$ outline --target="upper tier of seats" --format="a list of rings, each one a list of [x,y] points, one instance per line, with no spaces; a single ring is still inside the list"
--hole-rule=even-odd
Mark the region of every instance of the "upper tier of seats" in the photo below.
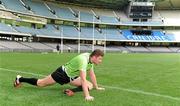
[[[31,12],[27,10],[19,0],[1,0],[6,9],[7,9],[18,12],[26,13],[31,14]]]
[[[24,3],[28,5],[31,9],[32,12],[38,15],[47,17],[52,18],[56,18],[48,9],[44,3],[42,2],[36,2],[29,0],[24,0]]]
[[[96,23],[108,24],[117,25],[115,24],[122,25],[136,25],[153,26],[166,25],[171,24],[180,25],[180,23],[176,23],[171,20],[170,16],[174,16],[178,15],[179,11],[175,11],[166,13],[166,11],[155,11],[154,14],[153,18],[151,20],[150,18],[148,22],[133,22],[132,19],[128,18],[125,14],[124,12],[120,11],[107,10],[99,9],[95,9],[83,7],[74,6],[70,5],[60,4],[56,4],[52,2],[44,2],[36,0],[0,0],[2,1],[2,5],[6,8],[5,9],[17,12],[19,12],[33,15],[37,15],[43,17],[56,19],[60,19],[74,21],[78,21],[79,12],[80,10],[80,21],[82,22],[93,23],[93,21]],[[178,17],[174,17],[174,19],[178,20]],[[166,15],[169,14],[171,15]]]

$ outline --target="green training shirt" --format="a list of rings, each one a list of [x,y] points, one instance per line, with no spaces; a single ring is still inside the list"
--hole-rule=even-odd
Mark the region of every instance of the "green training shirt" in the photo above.
[[[93,70],[94,64],[90,63],[89,61],[90,53],[83,53],[75,57],[67,63],[64,65],[64,66],[69,77],[74,77],[79,76],[80,72],[80,70],[85,71],[89,71],[90,69]]]

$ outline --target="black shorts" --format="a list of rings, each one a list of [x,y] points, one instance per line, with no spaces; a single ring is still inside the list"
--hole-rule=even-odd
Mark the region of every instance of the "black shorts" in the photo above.
[[[79,77],[70,78],[66,73],[62,66],[60,67],[57,69],[56,68],[56,72],[55,70],[51,75],[54,80],[58,83],[62,85],[65,84],[69,83],[69,82],[74,80],[75,79]]]

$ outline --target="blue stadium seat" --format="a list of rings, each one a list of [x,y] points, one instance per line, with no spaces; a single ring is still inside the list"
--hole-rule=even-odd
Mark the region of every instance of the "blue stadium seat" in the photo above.
[[[157,31],[159,30],[155,31],[152,31],[153,36],[164,36],[164,33],[161,31]]]
[[[16,32],[12,27],[6,24],[0,23],[0,31],[7,32]]]
[[[37,2],[29,0],[26,0],[25,3],[29,5],[31,7],[31,11],[32,11],[36,14],[41,16],[45,16],[51,18],[55,18],[55,17],[48,9],[44,4],[43,2]]]
[[[121,36],[123,35],[121,34],[120,33],[117,29],[103,29],[104,34],[105,32],[106,39],[111,40],[125,40],[123,39],[122,38]]]
[[[60,28],[59,30],[54,27],[53,25],[49,24],[47,24],[45,28],[39,29],[37,30],[40,31],[43,35],[47,36],[59,38],[61,37],[61,32]]]
[[[131,35],[133,34],[129,31],[131,30],[122,30],[122,34],[125,35]]]
[[[13,28],[17,30],[17,31],[21,33],[25,33],[33,35],[43,36],[52,37],[60,38],[61,37],[61,33],[60,30],[55,29],[55,27],[53,25],[49,24],[45,26],[47,27],[46,28],[36,29],[28,27],[21,26],[17,27],[18,26],[13,26]]]
[[[119,24],[118,19],[117,21],[116,17],[112,17],[104,16],[100,16],[100,18],[101,22],[106,23],[108,23]]]
[[[60,28],[63,28],[63,37],[67,38],[71,38],[74,39],[72,38],[77,39],[78,37],[78,31],[75,27],[71,26],[60,26]]]
[[[88,27],[82,27],[81,30],[81,38],[88,39],[92,40],[93,38],[93,29]]]
[[[84,22],[91,22],[92,24],[93,20],[93,16],[94,18],[94,22],[98,22],[100,21],[96,18],[95,18],[93,14],[88,13],[84,12],[80,12],[80,20]]]
[[[17,31],[21,33],[25,33],[34,35],[43,34],[41,33],[36,29],[22,26],[16,27],[18,26],[13,26],[13,28],[17,30]]]
[[[70,20],[78,20],[76,18],[68,8],[62,8],[58,6],[54,5],[50,3],[47,3],[50,8],[55,11],[56,15],[60,18]]]
[[[161,31],[157,30],[153,30],[151,31],[151,35],[143,35],[145,34],[141,35],[133,35],[133,33],[129,30],[123,30],[122,33],[124,36],[125,37],[129,40],[133,40],[138,41],[138,40],[143,41],[172,41],[175,39],[171,38],[170,38],[167,36]]]
[[[30,13],[23,5],[19,0],[1,0],[5,7],[6,8],[10,10],[18,12],[29,13],[30,15]]]

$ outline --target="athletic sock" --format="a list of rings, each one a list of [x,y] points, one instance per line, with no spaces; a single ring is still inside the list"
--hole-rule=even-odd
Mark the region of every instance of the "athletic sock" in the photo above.
[[[78,92],[82,91],[82,86],[79,86],[77,87],[69,90],[72,90],[74,92]]]
[[[37,80],[39,79],[33,78],[25,78],[21,77],[20,79],[19,77],[19,82],[25,82],[30,84],[33,85],[37,86]]]

